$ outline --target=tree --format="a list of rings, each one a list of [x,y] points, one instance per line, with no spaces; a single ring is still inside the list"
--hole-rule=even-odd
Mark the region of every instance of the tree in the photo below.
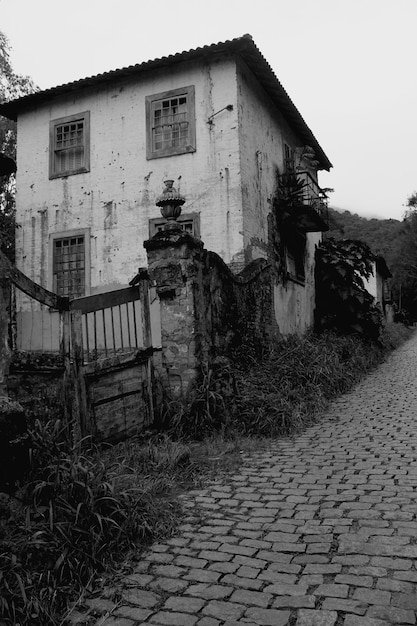
[[[330,330],[343,334],[350,334],[355,333],[374,340],[378,340],[382,324],[382,313],[374,304],[374,299],[365,288],[364,280],[369,279],[373,272],[373,263],[376,257],[364,242],[357,240],[337,240],[330,238],[323,241],[316,251],[316,265],[315,269],[316,283],[316,309],[315,313],[316,331]]]
[[[15,239],[15,176],[8,174],[0,177],[0,249],[7,254],[10,260],[14,261]],[[29,77],[16,74],[12,68],[10,60],[10,44],[5,34],[0,31],[0,103],[31,93],[37,89]],[[0,152],[10,158],[16,159],[16,123],[0,115]]]
[[[395,299],[398,303],[401,310],[401,315],[410,321],[417,320],[417,193],[415,190],[407,199],[403,222],[396,249],[396,256],[393,266],[393,278],[392,282],[395,295]]]

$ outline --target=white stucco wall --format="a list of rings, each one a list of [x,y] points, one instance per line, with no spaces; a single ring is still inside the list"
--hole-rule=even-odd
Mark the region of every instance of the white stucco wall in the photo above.
[[[379,303],[382,307],[383,299],[384,280],[381,275],[377,270],[376,262],[374,260],[372,263],[372,269],[373,273],[368,280],[364,279],[364,287],[372,297],[373,296],[375,303]]]
[[[268,97],[257,84],[254,76],[242,63],[238,68],[238,102],[241,155],[244,256],[246,261],[262,256],[267,257],[268,235],[268,215],[271,210],[272,199],[276,192],[277,182],[277,174],[284,172],[284,143],[294,149],[303,145],[289,126],[285,119],[271,104]],[[289,280],[284,284],[276,284],[274,291],[275,317],[282,334],[301,333],[314,324],[315,294],[314,272],[315,264],[315,247],[321,240],[321,233],[307,233],[305,261],[305,283]]]
[[[148,222],[150,218],[161,217],[154,201],[164,188],[163,180],[174,179],[176,186],[187,199],[182,213],[195,212],[200,214],[201,236],[207,248],[216,251],[229,263],[242,248],[242,215],[238,145],[236,88],[236,71],[234,61],[225,58],[204,66],[188,64],[152,73],[136,82],[117,82],[78,93],[64,99],[57,98],[38,108],[21,114],[18,121],[17,221],[21,227],[17,233],[17,264],[24,272],[42,285],[51,287],[51,273],[48,244],[50,234],[76,229],[90,228],[91,272],[91,292],[104,291],[124,285],[134,276],[138,267],[146,265],[146,255],[142,243],[149,237]],[[146,160],[145,96],[188,85],[195,85],[196,113],[196,153]],[[49,180],[49,121],[87,110],[91,113],[91,172]],[[234,109],[215,116],[211,125],[206,122],[209,116],[231,103]]]
[[[275,317],[280,331],[283,335],[294,334],[302,334],[314,324],[315,297],[315,281],[314,276],[315,260],[315,250],[321,239],[321,233],[310,233],[307,235],[306,250],[306,271],[304,284],[298,283],[290,279],[284,284],[276,284],[274,290],[274,301]]]
[[[367,279],[363,279],[364,283],[364,287],[369,294],[372,295],[375,300],[378,300],[378,285],[376,267],[376,262],[372,262],[372,268],[373,274]]]
[[[284,142],[294,149],[303,144],[290,129],[284,117],[273,107],[269,98],[257,82],[255,77],[245,65],[238,64],[238,102],[241,155],[243,222],[246,260],[266,255],[266,248],[268,241],[268,224],[267,217],[271,210],[271,201],[276,192],[277,182],[277,173],[283,174],[284,168]]]

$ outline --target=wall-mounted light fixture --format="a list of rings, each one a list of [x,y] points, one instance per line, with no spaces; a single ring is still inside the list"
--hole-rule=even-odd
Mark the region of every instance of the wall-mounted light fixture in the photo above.
[[[231,111],[232,111],[234,107],[233,106],[232,104],[228,104],[228,105],[224,107],[215,113],[210,116],[207,121],[208,124],[212,124],[213,122],[213,118],[219,114],[220,113],[226,110]]]

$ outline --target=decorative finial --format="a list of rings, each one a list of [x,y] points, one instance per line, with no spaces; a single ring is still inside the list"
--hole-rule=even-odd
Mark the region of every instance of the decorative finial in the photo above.
[[[178,217],[181,215],[181,206],[185,203],[185,199],[173,186],[174,180],[164,180],[165,188],[162,194],[156,198],[156,206],[160,207],[161,214],[167,221],[162,228],[165,230],[180,230],[180,226],[177,222]]]

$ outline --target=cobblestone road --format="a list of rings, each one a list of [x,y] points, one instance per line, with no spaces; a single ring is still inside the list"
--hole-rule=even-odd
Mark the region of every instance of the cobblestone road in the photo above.
[[[293,440],[281,440],[247,459],[236,474],[224,476],[203,490],[190,493],[184,498],[189,514],[176,537],[153,546],[136,568],[123,582],[122,601],[118,604],[102,598],[90,601],[90,608],[107,609],[111,614],[97,623],[107,626],[130,626],[142,624],[192,626],[246,625],[301,626],[378,626],[416,624],[417,587],[417,336],[414,336],[385,363],[348,394],[333,403],[321,422]]]

